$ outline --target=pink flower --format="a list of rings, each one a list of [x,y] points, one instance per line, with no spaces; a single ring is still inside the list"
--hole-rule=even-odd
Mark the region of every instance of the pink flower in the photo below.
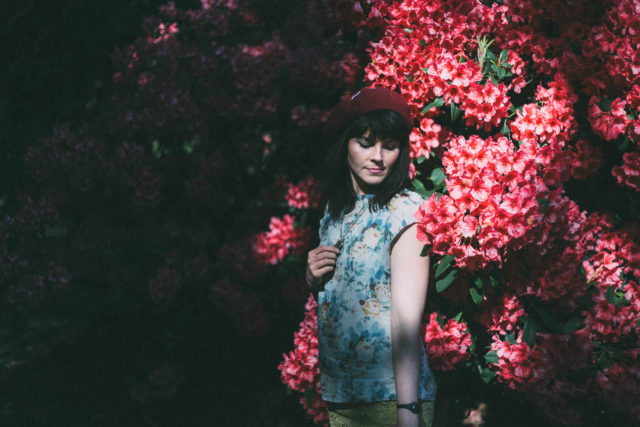
[[[449,319],[443,326],[440,326],[437,313],[432,312],[428,322],[425,327],[424,338],[426,351],[428,355],[430,365],[433,369],[446,371],[447,370],[453,370],[458,363],[468,360],[470,357],[468,350],[472,342],[471,337],[466,325],[453,319]]]
[[[593,96],[589,102],[589,120],[594,131],[597,134],[607,141],[613,140],[625,132],[626,128],[630,121],[624,109],[626,102],[619,98],[614,99],[611,104],[611,108],[610,112],[605,112],[601,110],[598,104],[600,98]]]
[[[318,208],[320,201],[320,191],[318,181],[313,177],[308,177],[297,184],[288,184],[287,194],[284,196],[289,206],[300,210],[307,209],[314,209]]]
[[[274,265],[281,261],[286,256],[290,254],[296,255],[305,251],[308,247],[310,239],[310,232],[309,228],[300,229],[294,226],[295,217],[285,214],[282,218],[272,217],[269,226],[269,231],[258,234],[253,245],[253,252],[257,261],[266,264]]]
[[[615,166],[612,170],[612,174],[617,180],[619,184],[624,185],[633,189],[636,191],[640,191],[640,153],[635,152],[633,153],[626,153],[622,156],[624,162],[622,166]]]

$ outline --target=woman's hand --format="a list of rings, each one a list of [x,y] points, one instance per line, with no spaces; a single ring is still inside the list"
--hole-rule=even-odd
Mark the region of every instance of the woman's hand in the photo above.
[[[306,276],[306,281],[309,287],[314,291],[319,290],[324,284],[324,275],[334,271],[337,258],[339,253],[339,249],[333,246],[325,246],[319,246],[308,253]]]

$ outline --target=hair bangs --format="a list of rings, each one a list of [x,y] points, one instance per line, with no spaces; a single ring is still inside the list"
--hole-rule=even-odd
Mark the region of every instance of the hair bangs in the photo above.
[[[396,113],[390,110],[376,110],[357,119],[347,129],[347,139],[357,137],[361,137],[368,129],[370,133],[368,136],[369,139],[387,141],[392,140],[397,141],[401,144],[408,141],[408,137],[410,130],[403,119]]]

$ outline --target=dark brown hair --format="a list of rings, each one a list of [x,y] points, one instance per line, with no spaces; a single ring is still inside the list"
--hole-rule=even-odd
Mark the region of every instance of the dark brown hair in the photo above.
[[[335,219],[352,210],[357,198],[352,182],[347,157],[349,139],[361,137],[369,130],[371,139],[384,141],[393,140],[399,143],[399,156],[386,177],[382,183],[375,187],[375,192],[369,202],[369,211],[374,211],[387,205],[390,200],[398,193],[409,186],[409,134],[411,130],[407,127],[407,123],[396,112],[389,110],[377,110],[366,114],[353,121],[344,129],[335,143],[329,147],[325,160],[324,195],[331,218]]]

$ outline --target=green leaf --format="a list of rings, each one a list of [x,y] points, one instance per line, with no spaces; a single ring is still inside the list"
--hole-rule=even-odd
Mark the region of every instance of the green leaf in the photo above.
[[[445,100],[441,97],[439,97],[430,103],[425,107],[423,109],[420,114],[424,114],[427,112],[432,108],[439,108],[445,104]]]
[[[499,57],[499,62],[501,65],[505,65],[510,66],[510,65],[506,63],[508,56],[508,52],[510,52],[506,49],[505,49],[501,51]]]
[[[446,321],[445,317],[438,312],[437,313],[436,320],[437,320],[439,325],[442,327],[444,327],[446,323]]]
[[[499,359],[497,355],[497,351],[490,351],[484,355],[484,358],[487,363],[497,363]]]
[[[429,198],[434,192],[435,191],[427,190],[424,186],[424,185],[419,179],[415,178],[415,179],[411,181],[415,191],[423,197],[425,198]]]
[[[621,143],[617,146],[619,151],[624,152],[628,151],[630,148],[631,143],[629,138],[625,136]]]
[[[490,281],[493,288],[495,289],[495,288],[499,287],[500,283],[499,280],[492,275],[490,277]]]
[[[497,69],[497,74],[498,80],[503,80],[506,74],[505,68],[499,67]]]
[[[498,375],[490,369],[488,368],[484,368],[481,372],[480,374],[483,381],[484,382],[488,384],[490,382]]]
[[[158,159],[165,155],[169,152],[167,148],[161,146],[159,141],[158,140],[154,140],[153,142],[152,140],[152,153],[154,157]]]
[[[414,30],[410,28],[404,28],[404,30],[406,33],[411,34]]]
[[[433,185],[437,188],[441,186],[444,182],[445,178],[445,176],[441,168],[436,168],[432,170],[432,171],[429,179],[432,181]]]
[[[470,290],[470,294],[473,301],[476,305],[479,305],[483,300],[483,294],[480,293],[475,287],[471,287]]]
[[[483,75],[489,75],[491,70],[491,64],[490,62],[486,62],[484,65],[483,70]]]
[[[414,79],[413,78],[411,75],[406,75],[405,78],[405,80],[409,82],[413,82]]]
[[[582,319],[578,318],[572,318],[567,321],[563,327],[562,333],[565,334],[571,334],[584,326]]]
[[[615,292],[613,288],[614,287],[608,287],[605,293],[605,297],[608,302],[615,305],[616,303],[616,299]]]
[[[439,262],[437,268],[436,267],[435,277],[438,278],[445,272],[455,259],[455,257],[451,255],[445,255]]]
[[[420,256],[423,257],[427,256],[429,253],[429,249],[427,245],[424,245],[421,251]]]
[[[436,289],[438,293],[442,292],[448,288],[454,280],[458,269],[454,269],[449,272],[449,274],[442,279],[438,280],[436,283]]]
[[[185,142],[182,147],[185,153],[188,154],[192,154],[197,146],[200,144],[200,140],[197,137]]]
[[[413,181],[412,179],[412,183],[415,189],[425,190],[424,184],[419,180],[418,179],[414,179]]]
[[[536,333],[538,328],[537,322],[533,319],[529,317],[527,317],[524,325],[522,339],[527,343],[530,348],[532,348],[535,342],[536,337]]]
[[[462,111],[461,110],[454,102],[451,102],[450,107],[450,112],[451,122],[453,123],[457,121],[460,116]]]
[[[474,284],[479,290],[482,290],[483,288],[483,281],[482,277],[479,277],[475,279]]]
[[[548,208],[550,204],[550,200],[545,198],[541,199],[539,199],[537,200],[541,209],[543,212]]]
[[[539,316],[545,327],[555,333],[559,333],[563,330],[564,324],[556,318],[552,312],[544,307],[540,306],[535,306],[534,308],[536,312]]]
[[[510,128],[508,124],[508,120],[506,119],[504,119],[503,124],[500,131],[503,135],[508,136],[511,134]]]
[[[599,102],[598,105],[602,111],[606,112],[610,112],[611,110],[611,108],[612,100],[609,99],[605,97],[602,97]]]
[[[426,68],[422,68],[421,71],[425,72],[423,73],[428,73],[428,69],[429,71],[428,67],[424,67]]]
[[[454,318],[454,321],[459,322],[460,322],[461,317],[462,319],[463,312],[459,312]]]
[[[423,155],[422,155],[417,158],[417,163],[419,164],[423,163],[426,159],[427,158]]]

